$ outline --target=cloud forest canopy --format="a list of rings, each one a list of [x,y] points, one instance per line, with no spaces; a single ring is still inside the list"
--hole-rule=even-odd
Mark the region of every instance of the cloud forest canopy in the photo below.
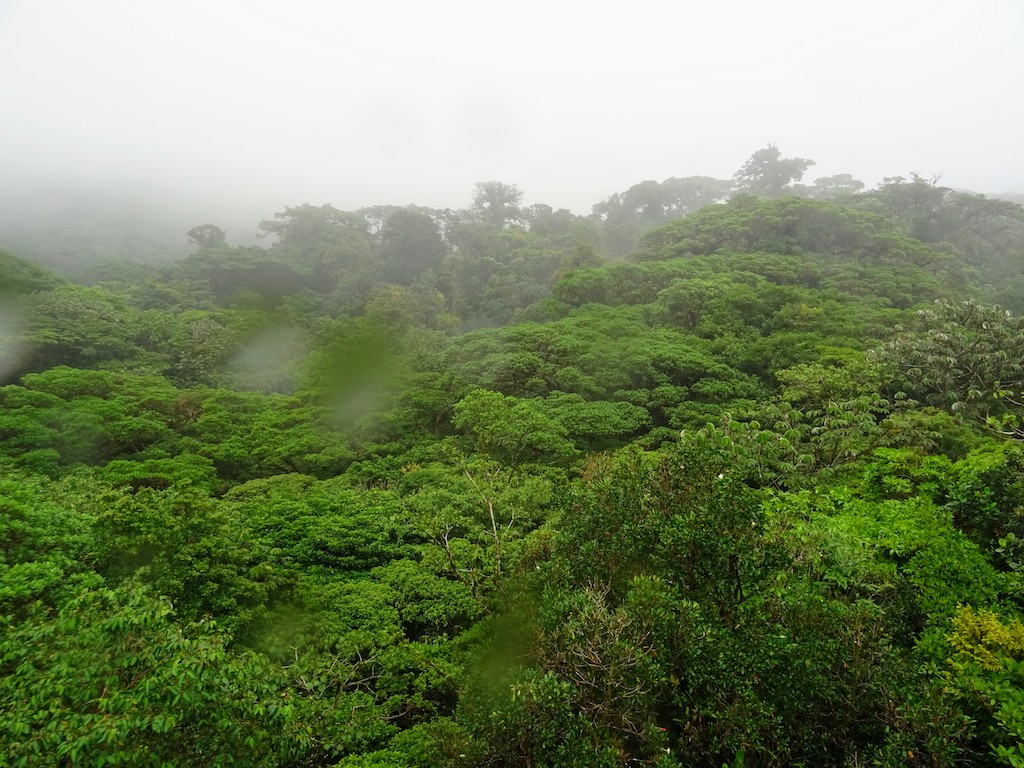
[[[303,203],[263,220],[261,245],[237,245],[217,223],[184,228],[195,252],[173,263],[111,261],[64,272],[0,251],[0,745],[13,765],[64,764],[334,766],[685,766],[1024,766],[1024,458],[1020,360],[1024,214],[1018,205],[944,188],[919,177],[889,179],[872,191],[844,174],[799,184],[812,163],[767,146],[729,181],[695,176],[641,182],[597,204],[587,217],[524,200],[514,183],[481,181],[465,210],[383,205],[351,211]]]

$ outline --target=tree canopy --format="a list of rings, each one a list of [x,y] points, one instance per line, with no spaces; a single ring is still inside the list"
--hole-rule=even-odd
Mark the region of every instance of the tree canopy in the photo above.
[[[1022,766],[1024,659],[1024,326],[1018,313],[1024,215],[1017,204],[939,187],[937,179],[891,177],[870,191],[846,173],[798,184],[812,162],[766,146],[729,181],[694,175],[640,182],[599,202],[588,217],[532,202],[513,183],[480,182],[463,210],[380,204],[351,212],[304,203],[262,221],[263,244],[237,247],[212,223],[188,231],[195,253],[167,265],[113,264],[66,276],[0,251],[0,753],[10,765],[247,765],[365,768],[497,766]]]

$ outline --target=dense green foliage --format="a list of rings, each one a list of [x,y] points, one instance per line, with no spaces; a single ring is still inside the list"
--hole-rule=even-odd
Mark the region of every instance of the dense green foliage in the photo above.
[[[872,192],[847,175],[798,184],[811,162],[766,147],[729,181],[692,177],[643,182],[598,204],[590,218],[523,202],[515,185],[483,181],[465,211],[379,206],[352,212],[301,204],[262,222],[268,247],[233,247],[214,223],[189,229],[194,255],[157,269],[107,265],[73,281],[0,251],[0,763],[13,765],[552,766],[1024,766],[1024,422],[1021,319],[994,299],[1021,310],[1024,239],[1020,207],[894,177]]]

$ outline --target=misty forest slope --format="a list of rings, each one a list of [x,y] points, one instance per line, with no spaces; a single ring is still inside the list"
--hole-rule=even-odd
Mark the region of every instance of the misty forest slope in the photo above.
[[[1024,766],[1024,208],[899,177],[869,191],[847,176],[798,185],[805,167],[767,147],[729,181],[697,177],[642,183],[597,205],[588,218],[522,202],[514,185],[482,182],[467,210],[382,206],[351,212],[302,204],[261,223],[273,245],[234,247],[213,223],[190,229],[193,254],[175,263],[96,262],[67,276],[3,251],[0,262],[0,752],[11,765],[522,766]]]

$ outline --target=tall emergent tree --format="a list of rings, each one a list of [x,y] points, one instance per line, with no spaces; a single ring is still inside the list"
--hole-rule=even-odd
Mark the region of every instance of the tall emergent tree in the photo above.
[[[783,158],[777,145],[769,144],[752,155],[734,175],[737,192],[766,197],[779,197],[790,191],[790,185],[801,180],[804,174],[810,166],[815,165],[815,161],[804,158]]]
[[[212,224],[203,224],[192,228],[186,234],[190,242],[202,249],[214,248],[221,245],[225,244],[226,234],[220,227]]]
[[[508,184],[495,180],[484,182],[476,182],[472,208],[474,212],[483,220],[502,228],[506,223],[518,221],[520,217],[519,205],[524,195],[515,184]]]

